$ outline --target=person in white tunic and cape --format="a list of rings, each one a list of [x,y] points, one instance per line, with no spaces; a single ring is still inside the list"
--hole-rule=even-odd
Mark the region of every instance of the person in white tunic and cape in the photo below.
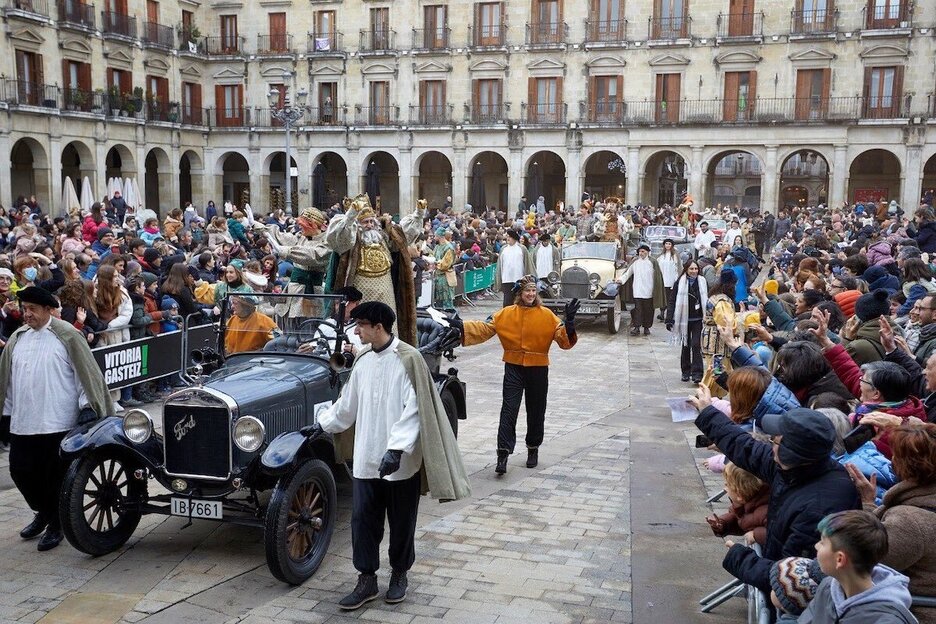
[[[501,249],[495,269],[495,288],[501,290],[503,294],[503,308],[514,304],[515,293],[514,288],[516,283],[525,276],[535,274],[535,268],[531,256],[523,246],[519,244],[520,236],[515,230],[509,229],[506,233],[506,245]]]

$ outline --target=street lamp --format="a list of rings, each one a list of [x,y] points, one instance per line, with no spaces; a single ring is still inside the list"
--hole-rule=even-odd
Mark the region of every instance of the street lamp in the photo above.
[[[271,111],[271,116],[283,124],[285,131],[285,168],[286,172],[285,181],[286,191],[285,212],[291,216],[295,216],[292,211],[291,182],[291,171],[290,136],[293,125],[297,123],[304,114],[308,95],[307,91],[303,88],[296,93],[296,108],[292,107],[287,100],[283,106],[279,107],[281,92],[277,89],[271,89],[268,94],[268,101]]]

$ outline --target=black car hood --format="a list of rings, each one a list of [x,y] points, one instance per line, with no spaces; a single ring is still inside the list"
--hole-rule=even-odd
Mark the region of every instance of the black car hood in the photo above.
[[[291,401],[303,401],[305,393],[305,384],[321,379],[327,379],[329,374],[328,366],[326,362],[310,357],[298,357],[254,354],[230,357],[221,369],[215,372],[205,381],[204,386],[218,391],[234,399],[241,408],[251,408],[258,403],[267,405],[284,400]]]

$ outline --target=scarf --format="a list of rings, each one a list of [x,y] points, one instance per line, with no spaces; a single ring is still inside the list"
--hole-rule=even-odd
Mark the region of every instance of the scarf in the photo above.
[[[676,295],[676,299],[674,309],[674,325],[679,329],[673,334],[672,342],[681,346],[686,346],[688,341],[688,323],[690,314],[689,305],[689,279],[684,273],[679,279]],[[704,278],[700,275],[695,279],[698,285],[700,297],[700,313],[704,316],[704,308],[701,307],[702,303],[708,300],[707,288],[707,284]]]
[[[144,227],[144,231],[145,231],[150,234],[155,234],[159,233],[159,229],[158,228],[150,227]]]

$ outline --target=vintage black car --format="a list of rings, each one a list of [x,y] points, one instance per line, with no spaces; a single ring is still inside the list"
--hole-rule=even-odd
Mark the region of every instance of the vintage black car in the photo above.
[[[152,513],[223,521],[263,528],[267,563],[275,578],[296,585],[313,575],[327,551],[336,518],[336,489],[333,471],[348,469],[337,461],[331,435],[311,436],[307,433],[317,414],[336,400],[351,371],[343,351],[347,340],[344,299],[322,295],[294,295],[302,301],[252,296],[233,298],[232,303],[244,300],[276,321],[276,329],[234,335],[228,305],[218,327],[217,350],[203,349],[196,355],[201,364],[193,384],[170,395],[164,402],[160,428],[150,414],[138,408],[72,431],[61,443],[62,454],[71,461],[61,496],[60,512],[65,536],[76,549],[96,557],[118,550],[131,536],[143,515]],[[465,419],[465,387],[454,368],[440,374],[440,361],[459,341],[458,331],[447,326],[443,314],[421,314],[418,323],[420,343],[456,434],[458,419]],[[169,493],[149,493],[151,480]],[[289,318],[275,313],[284,309],[291,310]],[[251,349],[235,353],[230,349],[246,346]]]

